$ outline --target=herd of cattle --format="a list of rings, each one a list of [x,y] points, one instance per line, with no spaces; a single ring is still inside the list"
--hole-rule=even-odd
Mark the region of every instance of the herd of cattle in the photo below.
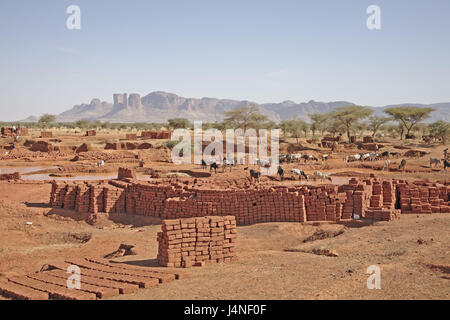
[[[391,158],[398,158],[402,155],[398,152],[390,152],[387,151],[380,153],[375,152],[355,154],[346,156],[344,160],[346,164],[357,161],[373,161],[384,160],[384,164],[382,170],[390,170],[391,164]],[[225,158],[220,162],[214,159],[207,161],[203,159],[201,163],[203,170],[210,166],[210,173],[213,169],[216,174],[221,165],[223,173],[228,168],[231,173],[232,167],[237,165],[236,161]],[[318,162],[319,158],[310,154],[304,154],[296,153],[294,154],[282,154],[279,158],[279,164],[287,163],[291,163],[304,161],[305,164],[309,162]],[[450,165],[450,161],[446,159],[431,158],[430,159],[430,167],[436,167],[442,164],[445,171]],[[254,167],[258,166],[261,168],[268,168],[273,164],[273,160],[270,158],[266,160],[262,159],[254,159]],[[291,176],[298,176],[300,180],[304,179],[309,180],[308,176],[302,169],[290,169]],[[254,168],[250,170],[250,179],[251,181],[255,180],[259,182],[261,177],[261,171]],[[328,174],[317,171],[314,171],[314,179],[326,180],[330,181],[332,180],[329,174]],[[284,179],[285,171],[280,164],[277,172],[282,182]],[[407,163],[406,159],[402,159],[399,165],[398,170],[405,170]],[[319,156],[324,164],[329,158],[329,154],[323,154]],[[244,170],[249,170],[247,166]]]

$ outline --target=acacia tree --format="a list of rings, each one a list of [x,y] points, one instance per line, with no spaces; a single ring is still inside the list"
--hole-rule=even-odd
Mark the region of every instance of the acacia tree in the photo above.
[[[302,120],[292,119],[290,120],[282,121],[280,126],[282,130],[284,135],[288,134],[292,137],[296,139],[297,145],[299,142],[299,137],[300,139],[302,132],[306,136],[309,130],[309,124]]]
[[[322,131],[325,129],[327,122],[329,119],[329,114],[313,113],[315,114],[310,114],[309,116],[312,122],[311,127],[312,135],[315,136],[316,131]]]
[[[429,125],[429,127],[430,135],[434,138],[439,138],[441,139],[443,144],[447,144],[447,140],[450,135],[450,123],[442,120],[433,123]]]
[[[245,131],[249,128],[253,128],[255,129],[261,126],[261,124],[268,120],[267,116],[260,113],[259,105],[249,105],[249,106],[238,108],[232,111],[224,112],[225,117],[224,122],[230,124],[234,128],[238,129],[242,129]]]
[[[330,117],[332,117],[345,128],[349,141],[351,137],[351,132],[352,126],[358,125],[359,121],[370,116],[373,112],[372,110],[365,107],[359,106],[348,106],[344,107],[341,107],[330,113]]]
[[[43,114],[38,121],[38,124],[41,126],[46,127],[50,124],[56,121],[56,116],[51,114]]]
[[[168,119],[168,126],[174,129],[185,129],[189,128],[191,124],[190,123],[188,119],[184,118],[176,118],[172,119]]]
[[[410,135],[411,130],[419,123],[430,116],[430,114],[435,110],[432,108],[410,107],[407,106],[403,107],[399,107],[387,108],[384,112],[390,115],[396,121],[406,129],[406,134]]]
[[[383,125],[392,120],[392,118],[388,117],[383,117],[371,116],[370,118],[369,116],[368,126],[372,133],[372,137],[375,137],[376,134],[380,129]]]

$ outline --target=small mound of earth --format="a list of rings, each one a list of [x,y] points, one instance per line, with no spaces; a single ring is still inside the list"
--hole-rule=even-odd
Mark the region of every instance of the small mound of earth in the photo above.
[[[312,235],[303,240],[303,243],[312,242],[312,241],[321,240],[329,238],[333,238],[338,236],[344,233],[344,230],[335,231],[331,231],[319,230]]]
[[[111,253],[104,256],[104,258],[110,259],[115,258],[131,255],[137,255],[137,253],[135,249],[134,250],[135,245],[122,243],[119,247],[119,249]]]

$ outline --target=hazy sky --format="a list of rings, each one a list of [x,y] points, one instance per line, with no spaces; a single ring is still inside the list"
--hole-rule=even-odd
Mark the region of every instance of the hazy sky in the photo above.
[[[79,103],[89,103],[93,97],[112,102],[112,93],[121,92],[146,94],[152,91],[162,90],[187,97],[209,97],[252,100],[260,103],[292,100],[296,102],[345,100],[364,105],[378,106],[406,102],[431,103],[450,101],[450,1],[378,0],[270,0],[130,0],[126,1],[112,0],[0,0],[0,120],[16,120],[45,113],[60,113]],[[368,31],[366,8],[373,3],[381,8],[381,30]],[[81,30],[68,30],[66,8],[73,3],[81,8]]]

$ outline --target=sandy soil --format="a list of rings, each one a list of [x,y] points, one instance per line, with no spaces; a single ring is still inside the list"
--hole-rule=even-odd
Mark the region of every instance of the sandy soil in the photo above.
[[[238,227],[238,261],[189,269],[191,277],[156,288],[141,290],[135,294],[116,297],[120,299],[450,299],[450,214],[429,215],[404,215],[398,220],[359,227],[324,223],[272,223]],[[138,255],[116,259],[132,264],[152,266],[156,265],[157,242],[155,237],[161,226],[158,219],[122,215],[104,216],[93,226],[88,224],[80,217],[69,211],[48,208],[51,185],[43,182],[27,183],[0,182],[0,278],[39,271],[44,264],[64,259],[91,256],[103,256],[114,251],[124,242],[135,244]],[[352,176],[368,176],[372,174],[386,178],[450,180],[450,172],[429,168],[429,156],[442,157],[443,146],[423,147],[418,143],[406,147],[430,152],[426,157],[408,160],[407,171],[381,172],[383,162],[343,164],[344,155],[361,152],[354,149],[332,155],[329,150],[305,151],[301,153],[331,154],[330,161],[316,165],[299,163],[285,165],[285,170],[300,168],[310,174],[316,170],[336,174],[335,183]],[[38,167],[41,172],[50,172],[49,166],[59,166],[61,175],[66,174],[77,176],[95,175],[100,176],[116,172],[118,166],[136,167],[136,160],[108,161],[100,173],[95,170],[95,160],[85,160],[78,163],[70,162],[71,155],[53,162],[45,158],[6,160],[0,160],[0,168]],[[209,175],[209,170],[204,171],[197,165],[174,166],[162,159],[161,149],[131,152],[146,159],[146,168],[138,170],[144,177],[155,171],[163,176],[168,173],[187,171]],[[126,133],[106,133],[96,137],[81,138],[81,134],[68,133],[57,137],[64,145],[80,144],[80,139],[87,139],[100,150],[105,141],[120,137]],[[237,168],[231,172],[219,173],[201,179],[219,184],[240,184],[248,179],[248,170]],[[381,290],[367,290],[367,267],[375,264],[381,267]],[[314,254],[314,249],[327,249],[339,255],[335,257]],[[276,177],[263,177],[262,183],[278,183]],[[283,184],[296,184],[300,182],[287,179]],[[8,139],[0,139],[2,145],[8,145]],[[400,162],[400,158],[393,160],[393,168]],[[393,141],[386,149],[395,150]],[[196,179],[181,175],[178,179]],[[326,238],[303,242],[322,236]]]

